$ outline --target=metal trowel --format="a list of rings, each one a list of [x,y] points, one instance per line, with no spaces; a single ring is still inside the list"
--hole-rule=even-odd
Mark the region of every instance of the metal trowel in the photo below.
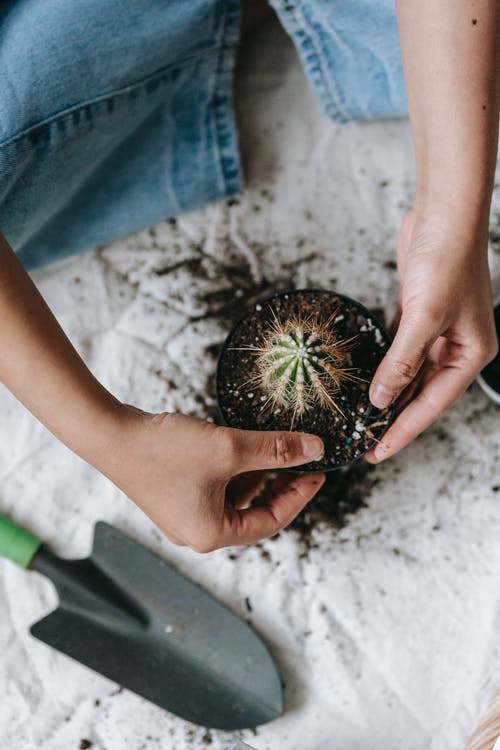
[[[229,730],[255,727],[278,717],[282,711],[282,687],[276,667],[264,643],[246,623],[160,558],[112,526],[100,521],[96,525],[92,553],[88,559],[68,560],[57,557],[38,539],[0,514],[0,555],[50,578],[59,594],[59,607],[32,626],[31,633],[37,638],[179,717],[206,727]]]

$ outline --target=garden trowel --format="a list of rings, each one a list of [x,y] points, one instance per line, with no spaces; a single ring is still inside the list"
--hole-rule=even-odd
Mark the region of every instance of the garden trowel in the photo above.
[[[164,561],[120,531],[104,522],[96,523],[93,548],[89,559],[70,560],[58,558],[38,539],[0,514],[0,555],[50,578],[59,594],[59,607],[32,626],[31,633],[37,638],[174,714],[202,726],[228,730],[251,728],[278,717],[282,711],[282,687],[276,667],[264,643],[246,623]]]

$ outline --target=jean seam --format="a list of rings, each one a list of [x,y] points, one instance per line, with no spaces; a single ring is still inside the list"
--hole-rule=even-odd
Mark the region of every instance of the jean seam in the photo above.
[[[240,0],[224,0],[224,8],[223,31],[216,71],[214,79],[214,90],[213,105],[216,139],[220,168],[220,176],[223,183],[223,195],[228,196],[240,191],[242,187],[241,166],[239,156],[232,90],[236,49],[239,36],[240,12]]]
[[[299,6],[299,2],[292,3],[285,0],[268,0],[275,10],[283,24],[292,37],[298,49],[305,68],[309,74],[310,80],[318,93],[321,104],[328,117],[334,121],[345,122],[350,119],[343,106],[340,92],[331,76],[326,76],[322,62],[323,58],[319,49],[320,44],[317,40],[312,27]]]
[[[125,95],[159,78],[166,76],[188,64],[201,58],[207,57],[222,49],[219,45],[215,45],[174,63],[165,66],[144,77],[126,85],[82,101],[63,109],[11,136],[0,143],[0,149],[7,147],[30,136],[37,131],[54,124],[81,110]]]

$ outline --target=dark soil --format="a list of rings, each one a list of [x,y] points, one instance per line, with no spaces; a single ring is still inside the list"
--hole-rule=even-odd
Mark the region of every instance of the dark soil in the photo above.
[[[486,366],[482,371],[481,374],[487,384],[495,391],[500,394],[500,354],[498,354],[493,361]],[[500,337],[500,304],[495,307],[495,324],[498,336]]]
[[[282,562],[272,554],[272,543],[284,533],[292,532],[296,534],[298,539],[301,559],[307,559],[311,551],[319,547],[316,535],[318,528],[328,529],[335,533],[346,526],[353,515],[362,509],[369,507],[369,502],[373,489],[380,483],[380,476],[375,466],[361,460],[349,466],[327,474],[326,481],[314,498],[291,523],[285,530],[264,542],[258,542],[255,546],[260,552],[261,558],[278,566]],[[245,548],[233,549],[228,553],[228,559],[236,561],[244,554]],[[381,527],[376,527],[369,532],[370,535],[381,533]],[[246,601],[248,612],[251,610]],[[268,481],[272,482],[272,474]],[[361,534],[357,539],[361,541]]]
[[[300,290],[277,295],[254,305],[247,316],[237,324],[226,340],[220,359],[217,376],[218,401],[222,419],[228,425],[244,429],[287,430],[292,426],[290,412],[269,409],[264,407],[267,397],[263,390],[245,385],[254,373],[255,353],[240,348],[258,345],[263,339],[273,314],[280,320],[299,315],[306,318],[312,311],[327,319],[335,312],[334,331],[341,340],[356,337],[349,351],[350,363],[356,375],[367,382],[346,383],[336,400],[342,411],[312,409],[296,420],[292,429],[318,435],[324,440],[325,454],[321,460],[300,466],[301,471],[322,471],[345,466],[360,457],[375,444],[390,424],[393,414],[393,409],[379,410],[371,405],[368,396],[369,384],[379,363],[390,345],[388,334],[366,309],[349,299],[337,294],[319,290]]]
[[[327,475],[327,480],[313,500],[292,522],[289,528],[297,533],[304,553],[316,545],[313,539],[313,531],[322,525],[338,530],[342,529],[348,522],[351,516],[362,508],[367,508],[372,490],[376,487],[380,480],[376,473],[376,467],[361,461],[351,466],[339,469],[336,473]]]

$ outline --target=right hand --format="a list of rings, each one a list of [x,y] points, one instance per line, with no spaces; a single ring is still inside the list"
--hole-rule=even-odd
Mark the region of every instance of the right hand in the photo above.
[[[325,479],[324,474],[293,475],[280,473],[267,490],[260,495],[268,470],[298,466],[321,456],[324,447],[320,438],[296,432],[259,432],[220,427],[208,422],[176,413],[151,414],[126,406],[116,439],[94,465],[134,501],[174,544],[189,546],[200,554],[231,545],[247,545],[272,536],[289,524],[318,491]]]
[[[375,447],[364,457],[371,463],[377,463],[390,457],[407,445],[432,423],[459,398],[482,368],[495,357],[498,347],[493,316],[493,304],[487,254],[487,223],[477,228],[465,212],[439,205],[431,210],[411,210],[403,222],[398,245],[398,268],[401,286],[399,309],[395,322],[396,332],[392,345],[376,371],[370,390],[371,401],[377,408],[385,408],[398,399],[399,413],[395,421]]]

